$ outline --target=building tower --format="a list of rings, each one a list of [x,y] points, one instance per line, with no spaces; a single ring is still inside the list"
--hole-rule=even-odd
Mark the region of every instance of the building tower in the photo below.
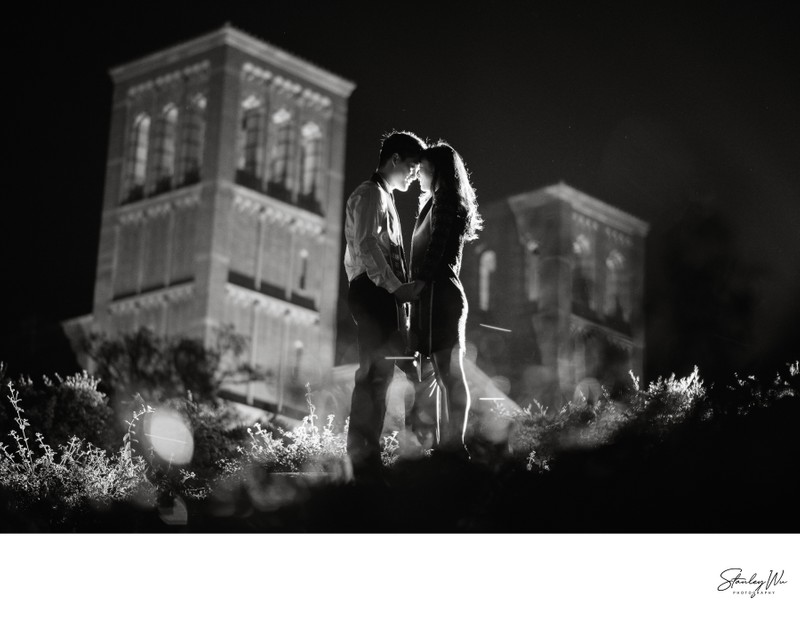
[[[581,396],[595,400],[603,386],[612,392],[630,381],[628,371],[641,376],[644,347],[643,307],[644,291],[644,252],[647,223],[561,183],[485,205],[481,210],[487,222],[479,240],[466,246],[461,276],[470,302],[467,339],[475,347],[468,351],[480,368],[518,404],[526,405],[534,399],[551,408]]]
[[[355,84],[227,25],[221,29],[110,70],[114,89],[101,230],[92,315],[76,319],[81,326],[114,334],[146,326],[163,335],[190,335],[211,345],[218,327],[228,323],[250,340],[250,360],[270,370],[275,379],[243,386],[228,394],[234,400],[290,415],[303,407],[304,383],[324,383],[334,363],[336,301],[339,284],[347,100]]]

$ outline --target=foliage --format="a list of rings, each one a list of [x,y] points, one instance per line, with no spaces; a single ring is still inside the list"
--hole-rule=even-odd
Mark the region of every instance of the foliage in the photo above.
[[[241,451],[248,461],[259,464],[270,471],[296,472],[303,471],[324,471],[326,463],[332,460],[344,458],[346,453],[345,435],[332,433],[333,421],[332,415],[321,429],[306,416],[298,427],[290,431],[282,431],[280,436],[276,438],[272,433],[265,432],[257,422],[254,429],[248,429],[250,444]]]
[[[548,471],[563,451],[602,446],[622,438],[635,440],[642,449],[658,445],[674,434],[673,429],[696,425],[710,427],[731,415],[743,415],[753,410],[770,406],[782,398],[800,396],[800,366],[795,362],[769,380],[761,380],[753,376],[743,379],[737,376],[735,383],[716,387],[710,390],[702,383],[697,366],[687,377],[677,378],[674,374],[667,378],[660,377],[644,389],[640,388],[639,379],[631,373],[632,387],[621,399],[612,399],[605,390],[597,402],[569,402],[553,414],[535,401],[513,420],[510,441],[512,453],[525,454],[527,468]]]
[[[528,469],[536,469],[541,472],[549,470],[552,462],[561,450],[596,446],[607,442],[629,421],[624,406],[609,397],[607,391],[603,391],[603,395],[594,402],[587,401],[569,402],[554,414],[549,414],[547,409],[536,401],[522,411],[514,421],[510,445],[512,453],[525,454]]]
[[[634,387],[629,404],[630,408],[626,413],[626,420],[643,420],[649,428],[660,434],[671,426],[683,422],[699,408],[703,408],[703,415],[708,415],[706,395],[707,391],[699,375],[699,367],[695,366],[691,374],[678,380],[673,373],[668,379],[660,377],[645,390],[640,389],[638,379],[630,372]]]
[[[35,432],[35,446],[28,434],[29,423],[20,404],[19,393],[9,382],[9,400],[14,411],[17,428],[9,432],[15,446],[12,450],[0,441],[0,488],[14,493],[17,510],[39,503],[65,507],[68,511],[60,519],[65,520],[69,511],[106,505],[116,501],[135,498],[145,502],[154,498],[155,489],[145,476],[146,464],[142,458],[133,454],[128,433],[119,452],[110,456],[102,449],[75,437],[54,449],[46,442],[41,432]],[[144,411],[140,411],[129,423],[133,424]]]
[[[334,432],[334,415],[329,415],[325,424],[320,427],[315,405],[311,399],[310,385],[306,384],[306,399],[309,409],[309,415],[305,416],[300,424],[292,430],[277,429],[277,438],[273,431],[265,430],[260,423],[256,423],[253,428],[248,428],[249,442],[246,446],[239,448],[243,463],[256,464],[270,471],[294,472],[307,471],[325,471],[346,458],[347,422],[343,433]]]
[[[108,451],[74,434],[54,448],[46,441],[41,420],[29,422],[20,403],[22,389],[34,395],[47,391],[52,401],[70,401],[75,408],[39,405],[35,413],[44,415],[52,431],[59,429],[58,410],[87,411],[87,415],[105,419],[109,409],[106,397],[97,390],[99,380],[85,373],[36,385],[28,378],[7,383],[14,427],[6,433],[12,439],[11,446],[0,443],[0,495],[14,513],[38,506],[63,525],[76,514],[122,502],[154,507],[176,496],[198,500],[209,498],[216,486],[256,479],[252,472],[326,473],[334,478],[347,471],[346,441],[349,419],[340,430],[331,415],[321,424],[307,384],[305,389],[309,413],[298,426],[286,430],[268,419],[247,428],[231,404],[195,400],[193,392],[164,402],[187,422],[193,434],[195,449],[190,471],[158,460],[142,437],[144,420],[155,411],[139,396],[118,450]],[[658,378],[643,389],[632,373],[630,388],[618,399],[604,391],[598,401],[574,401],[552,413],[535,401],[510,422],[509,450],[493,453],[492,458],[509,460],[512,472],[537,471],[536,481],[575,480],[608,494],[616,486],[598,487],[610,477],[636,471],[632,479],[651,481],[654,490],[680,484],[681,489],[702,484],[712,485],[731,457],[748,459],[746,450],[751,449],[756,462],[762,462],[776,450],[774,444],[787,427],[779,421],[800,402],[800,363],[795,362],[773,375],[736,377],[731,383],[705,386],[696,368],[684,378]],[[396,432],[385,438],[381,459],[386,467],[395,466],[401,450]],[[786,451],[791,442],[783,441],[778,449]]]
[[[720,412],[731,414],[745,414],[754,410],[768,407],[775,402],[787,397],[797,397],[800,390],[800,360],[786,365],[785,370],[776,372],[773,376],[767,375],[762,376],[750,375],[744,377],[734,374],[734,383],[724,385],[722,394],[714,399]]]
[[[247,429],[249,440],[246,445],[238,448],[239,459],[226,459],[222,467],[226,474],[237,472],[248,466],[255,465],[269,472],[286,472],[329,473],[346,471],[348,460],[346,448],[349,418],[345,420],[343,430],[337,431],[334,415],[329,415],[325,423],[321,425],[311,396],[310,385],[306,383],[306,401],[309,408],[309,415],[305,416],[300,424],[290,431],[278,427],[274,430],[265,430],[260,422]],[[384,439],[381,457],[384,465],[388,467],[396,463],[399,444],[396,431]]]
[[[108,397],[98,390],[100,380],[84,372],[63,378],[56,373],[55,381],[44,375],[40,384],[27,377],[21,377],[10,382],[18,396],[18,400],[24,400],[32,429],[47,437],[49,441],[57,445],[68,442],[73,435],[99,447],[114,451],[119,444],[123,433],[123,426],[115,421],[114,412],[108,404]],[[17,411],[12,403],[4,397],[0,407],[0,436],[5,436],[17,426]],[[3,367],[0,365],[0,380],[3,376]]]
[[[213,346],[206,347],[202,340],[184,337],[159,336],[146,327],[114,337],[103,333],[92,333],[84,343],[87,353],[96,364],[95,372],[117,400],[121,401],[138,393],[147,401],[158,402],[179,397],[187,397],[190,392],[196,401],[214,403],[218,398],[223,386],[267,379],[270,373],[246,361],[247,339],[234,331],[232,325],[219,328]]]

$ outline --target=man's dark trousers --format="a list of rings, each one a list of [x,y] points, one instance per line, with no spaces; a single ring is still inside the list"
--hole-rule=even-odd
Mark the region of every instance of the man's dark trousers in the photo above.
[[[381,449],[380,442],[386,410],[386,395],[394,373],[395,361],[389,358],[401,355],[404,350],[398,317],[398,305],[394,296],[386,290],[375,285],[365,273],[350,282],[348,293],[348,304],[357,327],[359,361],[352,398],[347,444],[347,451],[352,462],[355,475],[365,472],[377,472],[381,465]]]

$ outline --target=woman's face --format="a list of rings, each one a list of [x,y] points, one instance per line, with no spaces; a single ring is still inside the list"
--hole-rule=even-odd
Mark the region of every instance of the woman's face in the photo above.
[[[420,187],[423,192],[432,193],[432,188],[434,173],[433,165],[428,160],[423,158],[421,162],[420,161],[418,180],[419,178]]]

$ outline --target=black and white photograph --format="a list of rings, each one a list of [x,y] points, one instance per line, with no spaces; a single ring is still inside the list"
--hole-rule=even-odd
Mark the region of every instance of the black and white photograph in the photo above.
[[[149,586],[124,626],[153,619],[175,629],[262,625],[343,625],[357,629],[559,627],[614,621],[615,629],[674,629],[691,612],[702,628],[748,629],[798,622],[788,607],[800,597],[797,447],[800,441],[800,47],[789,2],[642,3],[262,0],[249,2],[19,3],[7,16],[8,202],[2,217],[3,308],[0,317],[0,540],[10,554],[6,611],[47,607],[56,625],[78,616],[88,627],[118,615],[116,600],[134,584]],[[197,594],[215,594],[213,615],[195,606]],[[73,593],[82,583],[94,587],[93,599]]]

